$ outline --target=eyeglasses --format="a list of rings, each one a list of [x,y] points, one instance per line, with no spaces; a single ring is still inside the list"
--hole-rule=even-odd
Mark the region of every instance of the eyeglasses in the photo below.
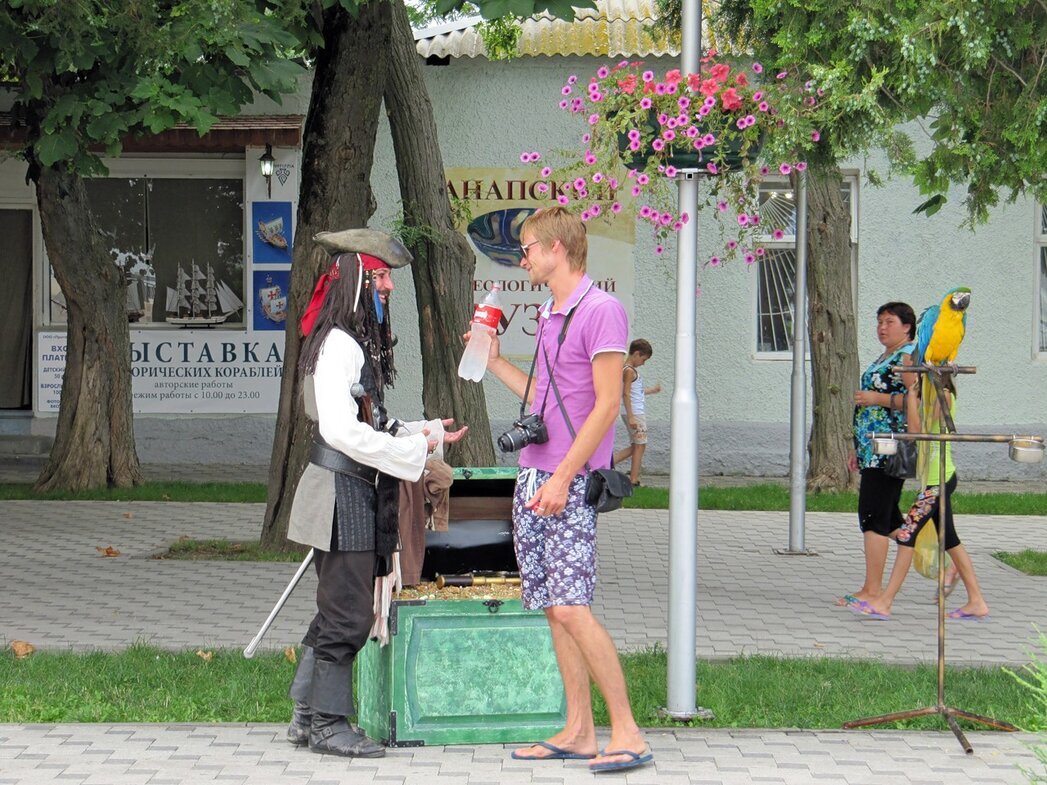
[[[534,241],[525,244],[521,244],[520,249],[522,253],[522,258],[527,258],[530,247],[541,243],[538,241]]]

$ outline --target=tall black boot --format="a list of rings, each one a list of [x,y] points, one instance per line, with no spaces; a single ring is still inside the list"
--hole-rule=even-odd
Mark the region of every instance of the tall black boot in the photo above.
[[[293,713],[286,735],[288,741],[295,746],[304,746],[308,745],[313,712],[308,703],[309,696],[314,674],[315,658],[313,648],[306,645],[303,650],[296,672],[288,693],[293,702]]]
[[[309,742],[312,752],[338,755],[348,757],[365,757],[369,758],[384,757],[385,747],[351,727],[346,718],[352,711],[352,663],[342,665],[316,659],[311,690],[308,702],[313,711]]]

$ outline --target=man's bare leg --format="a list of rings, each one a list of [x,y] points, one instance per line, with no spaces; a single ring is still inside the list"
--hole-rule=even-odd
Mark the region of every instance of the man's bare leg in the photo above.
[[[564,729],[547,740],[549,744],[571,752],[595,756],[598,750],[592,711],[590,678],[584,657],[571,636],[548,608],[546,614],[549,624],[559,669],[563,680],[566,700],[566,719]],[[548,757],[551,753],[548,749],[535,745],[521,752],[528,757],[539,758]]]
[[[626,750],[641,754],[646,751],[647,745],[632,713],[623,673],[615,646],[605,628],[595,617],[588,606],[556,606],[545,611],[551,623],[555,620],[571,638],[601,693],[608,708],[611,726],[611,737],[605,749],[609,751]],[[628,756],[613,756],[605,755],[593,759],[593,763],[628,761]]]

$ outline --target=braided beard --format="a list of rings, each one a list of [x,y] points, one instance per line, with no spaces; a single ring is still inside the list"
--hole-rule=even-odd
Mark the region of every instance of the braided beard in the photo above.
[[[357,313],[357,328],[351,332],[363,349],[374,376],[380,399],[385,386],[392,388],[397,374],[394,363],[393,352],[394,340],[391,329],[391,316],[388,302],[383,305],[383,320],[379,321],[375,306],[374,285],[371,273],[365,272],[365,283]]]

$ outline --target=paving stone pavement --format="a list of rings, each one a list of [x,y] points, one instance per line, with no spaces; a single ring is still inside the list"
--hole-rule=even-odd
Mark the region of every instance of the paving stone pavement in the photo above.
[[[166,648],[243,647],[252,637],[296,568],[291,564],[150,560],[180,536],[250,540],[259,536],[263,505],[0,501],[0,527],[7,545],[0,561],[0,646],[18,638],[45,649],[120,649],[139,640]],[[904,663],[933,661],[936,655],[933,583],[911,576],[888,623],[865,620],[831,604],[834,597],[857,588],[862,571],[860,540],[852,514],[807,513],[806,544],[817,556],[778,556],[772,550],[788,543],[788,513],[700,511],[698,519],[698,655],[709,659],[756,653],[863,658]],[[592,779],[583,764],[512,762],[504,745],[394,749],[379,761],[349,761],[292,750],[282,739],[283,728],[269,725],[0,725],[0,785],[28,785],[42,782],[173,785],[202,782],[299,783],[570,783]],[[628,783],[732,784],[737,783],[1025,783],[1018,765],[1037,766],[1022,734],[970,733],[975,755],[965,756],[952,734],[885,731],[682,730],[649,733],[656,764],[627,774]],[[1035,646],[1035,624],[1047,629],[1047,581],[1023,575],[990,557],[993,550],[1044,547],[1047,520],[1034,517],[964,516],[957,522],[992,608],[991,622],[948,624],[948,663],[1026,663]],[[669,513],[625,510],[600,516],[600,575],[595,608],[618,644],[627,650],[665,643]],[[276,649],[297,642],[313,611],[315,582],[309,574],[292,597],[262,645]],[[112,546],[121,555],[104,558],[97,549]],[[962,588],[949,604],[963,604]]]

